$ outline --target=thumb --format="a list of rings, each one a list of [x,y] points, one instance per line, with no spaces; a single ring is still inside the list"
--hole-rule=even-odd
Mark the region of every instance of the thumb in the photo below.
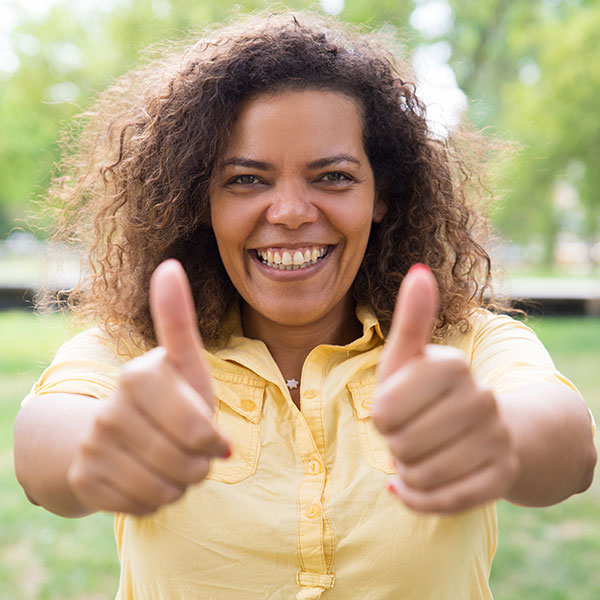
[[[150,284],[150,308],[158,343],[165,348],[169,360],[186,380],[203,398],[212,409],[214,402],[209,372],[202,355],[204,347],[197,325],[197,318],[189,282],[184,270],[180,263],[172,258],[160,264],[153,273]]]
[[[430,338],[438,311],[438,290],[435,278],[429,268],[421,264],[414,264],[406,275],[400,287],[388,338],[377,371],[380,380],[384,379],[401,367],[409,360],[422,353]]]

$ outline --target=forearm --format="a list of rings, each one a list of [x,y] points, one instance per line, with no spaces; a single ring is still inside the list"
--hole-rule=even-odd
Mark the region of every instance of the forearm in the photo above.
[[[80,517],[92,512],[75,497],[68,483],[67,473],[83,433],[89,430],[91,424],[102,404],[98,400],[85,396],[70,394],[48,394],[31,400],[21,410],[17,416],[14,427],[14,456],[16,476],[31,501],[58,515],[68,517]]]
[[[562,384],[545,383],[515,392],[498,395],[497,399],[501,415],[507,425],[518,454],[520,465],[519,475],[505,498],[514,503],[529,506],[547,506],[561,501],[573,494],[585,491],[591,483],[596,459],[590,416],[586,406],[581,397]]]

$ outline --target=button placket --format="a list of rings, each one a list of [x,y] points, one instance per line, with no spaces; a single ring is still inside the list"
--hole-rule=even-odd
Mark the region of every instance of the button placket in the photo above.
[[[309,505],[305,513],[306,515],[309,519],[313,519],[317,517],[321,514],[321,508],[318,503],[314,503],[310,505]]]
[[[318,459],[314,458],[313,458],[308,461],[307,468],[307,473],[310,475],[319,475],[322,471],[322,467],[321,463]]]
[[[318,395],[318,391],[313,388],[309,388],[302,393],[303,397],[310,400],[316,398]]]
[[[313,577],[331,578],[330,567],[332,561],[331,548],[325,544],[325,521],[327,514],[323,496],[327,477],[325,427],[323,411],[322,383],[327,363],[327,353],[322,347],[312,351],[305,361],[302,372],[301,403],[302,420],[311,439],[311,447],[306,446],[301,453],[303,476],[299,491],[299,552],[302,572]],[[321,590],[325,588],[319,578],[319,583],[302,581],[303,593],[307,593],[307,587]]]

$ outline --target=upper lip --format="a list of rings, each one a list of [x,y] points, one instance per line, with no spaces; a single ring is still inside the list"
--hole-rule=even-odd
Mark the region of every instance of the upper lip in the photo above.
[[[331,246],[335,244],[320,242],[304,242],[296,243],[276,242],[274,243],[264,244],[250,248],[248,250],[265,250],[271,248],[280,248],[292,250],[294,249],[310,247]]]

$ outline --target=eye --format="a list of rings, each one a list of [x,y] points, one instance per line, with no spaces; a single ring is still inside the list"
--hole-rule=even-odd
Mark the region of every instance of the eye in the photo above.
[[[228,181],[228,185],[252,185],[260,183],[259,179],[253,175],[247,174],[243,174],[237,176],[233,178]]]
[[[353,178],[346,174],[341,172],[331,172],[323,175],[320,179],[322,181],[335,183],[340,182],[349,182],[353,181]]]

